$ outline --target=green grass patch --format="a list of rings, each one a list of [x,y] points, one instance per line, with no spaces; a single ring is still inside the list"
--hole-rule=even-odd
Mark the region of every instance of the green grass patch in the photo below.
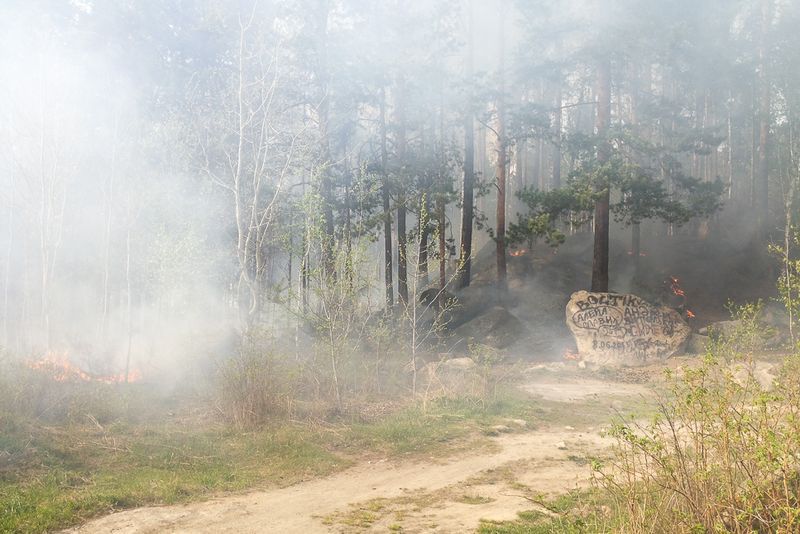
[[[494,498],[471,494],[464,494],[455,499],[456,501],[461,503],[473,505],[487,504],[495,501]]]
[[[529,399],[520,396],[501,399],[487,404],[472,398],[440,399],[425,406],[410,406],[377,422],[369,423],[352,423],[339,445],[348,449],[375,451],[394,456],[424,453],[428,455],[448,454],[489,442],[480,436],[493,426],[507,418],[516,418],[528,422],[532,420],[534,412]]]
[[[571,492],[540,503],[539,508],[519,512],[517,519],[510,521],[482,521],[478,530],[478,534],[586,534],[615,532],[614,526],[607,517],[609,508],[606,502],[608,496],[595,490]]]
[[[4,451],[15,450],[9,456],[16,460],[0,471],[0,531],[17,532],[42,532],[75,524],[96,515],[136,506],[182,502],[216,493],[242,490],[259,485],[287,485],[311,477],[323,475],[349,465],[350,461],[328,451],[316,433],[302,426],[286,425],[255,433],[234,433],[219,425],[195,430],[162,424],[106,429],[89,427],[51,428],[30,426],[12,435],[4,434]]]
[[[0,532],[44,532],[76,525],[92,517],[136,506],[170,504],[205,498],[221,493],[242,491],[256,487],[283,486],[330,473],[348,466],[364,454],[409,455],[446,455],[489,442],[479,431],[505,417],[525,418],[531,415],[529,403],[520,398],[484,404],[474,399],[441,400],[422,407],[410,406],[373,423],[335,421],[332,426],[275,422],[258,432],[238,432],[204,415],[202,403],[161,402],[146,391],[119,390],[126,399],[116,415],[104,409],[102,421],[93,415],[93,404],[83,403],[60,422],[54,418],[10,416],[10,410],[0,410]],[[150,404],[167,406],[160,411],[151,407],[146,414],[135,408],[144,404],[136,395],[150,394]],[[366,524],[375,511],[367,510],[356,522]]]

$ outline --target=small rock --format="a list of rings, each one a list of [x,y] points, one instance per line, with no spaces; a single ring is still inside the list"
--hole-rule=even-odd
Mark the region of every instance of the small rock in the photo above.
[[[526,427],[527,425],[527,421],[520,419],[507,419],[507,422],[514,425],[521,427]]]
[[[496,306],[456,328],[452,334],[457,338],[480,340],[481,343],[501,350],[511,345],[525,333],[526,329],[521,320],[501,306]]]
[[[770,326],[781,329],[788,329],[789,325],[789,317],[785,307],[781,304],[776,302],[768,302],[764,307],[762,314],[762,319],[764,323]]]
[[[699,330],[699,334],[716,338],[723,337],[729,337],[742,327],[742,322],[739,320],[727,320],[713,323]]]
[[[710,337],[706,335],[696,334],[693,333],[690,337],[687,344],[686,352],[692,354],[702,354],[706,352],[706,347],[710,341]]]
[[[460,370],[464,371],[473,369],[476,365],[474,361],[470,358],[466,357],[461,357],[459,358],[454,358],[444,361],[442,365],[446,368],[452,370]]]
[[[731,367],[733,381],[743,387],[753,378],[763,389],[768,391],[773,388],[774,382],[777,377],[774,371],[776,366],[768,362],[756,361],[750,365],[742,363],[733,364]]]
[[[563,441],[556,443],[556,445],[557,449],[562,450],[566,450],[567,448],[567,444]]]
[[[499,433],[509,433],[513,430],[511,428],[505,425],[496,425],[492,427],[492,431]]]

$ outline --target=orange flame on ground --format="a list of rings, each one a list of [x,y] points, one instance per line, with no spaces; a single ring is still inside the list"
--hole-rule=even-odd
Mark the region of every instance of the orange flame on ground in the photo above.
[[[581,359],[579,353],[575,351],[570,350],[566,350],[563,356],[564,359],[570,361],[580,360]]]
[[[685,292],[680,286],[678,278],[670,276],[671,284],[671,289],[675,295],[685,297]]]
[[[680,283],[678,277],[670,276],[671,285],[671,289],[674,295],[685,298],[686,298],[685,291],[681,288]],[[685,314],[687,318],[694,318],[697,316],[690,310],[685,308]]]
[[[510,252],[510,256],[514,257],[518,257],[523,255],[527,253],[527,250],[525,249],[519,249]]]
[[[51,351],[45,354],[45,356],[39,360],[25,362],[28,368],[48,374],[54,381],[61,382],[75,381],[90,382],[97,382],[110,384],[141,381],[142,377],[141,371],[137,369],[130,370],[127,377],[123,373],[108,375],[95,375],[86,372],[71,362],[66,352],[60,353]]]

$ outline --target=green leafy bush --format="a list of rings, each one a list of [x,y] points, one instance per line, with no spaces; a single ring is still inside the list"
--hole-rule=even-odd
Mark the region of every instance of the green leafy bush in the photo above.
[[[800,532],[800,455],[800,356],[789,357],[772,388],[757,381],[753,360],[730,367],[717,355],[710,353],[699,367],[668,376],[670,394],[661,402],[658,416],[647,424],[627,417],[616,423],[610,431],[616,442],[611,461],[595,467],[596,482],[612,495],[626,532],[664,532],[664,525],[670,525],[669,532]]]

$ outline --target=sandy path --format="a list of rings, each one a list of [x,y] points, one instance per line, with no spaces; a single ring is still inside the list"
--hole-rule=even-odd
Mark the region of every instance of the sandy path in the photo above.
[[[424,462],[394,464],[389,461],[359,465],[332,476],[279,489],[257,492],[186,505],[142,508],[117,513],[97,519],[68,532],[87,534],[102,533],[141,533],[188,532],[215,533],[226,532],[247,533],[264,532],[305,534],[342,531],[342,526],[325,526],[321,518],[338,511],[346,511],[349,504],[377,498],[393,498],[408,495],[409,491],[429,492],[455,485],[483,472],[512,462],[531,460],[525,472],[526,483],[536,490],[545,492],[564,491],[573,488],[589,475],[588,468],[578,468],[567,458],[581,451],[597,452],[608,445],[596,432],[581,432],[573,430],[546,430],[514,434],[505,434],[493,439],[499,447],[498,452],[452,458],[442,463]],[[473,508],[478,517],[449,508],[436,520],[436,527],[423,531],[458,532],[477,527],[480,517],[492,516],[492,509]],[[531,508],[523,499],[511,497],[511,501],[498,501],[496,506],[497,518],[513,517],[516,510]],[[558,448],[562,441],[567,445],[566,449]]]

